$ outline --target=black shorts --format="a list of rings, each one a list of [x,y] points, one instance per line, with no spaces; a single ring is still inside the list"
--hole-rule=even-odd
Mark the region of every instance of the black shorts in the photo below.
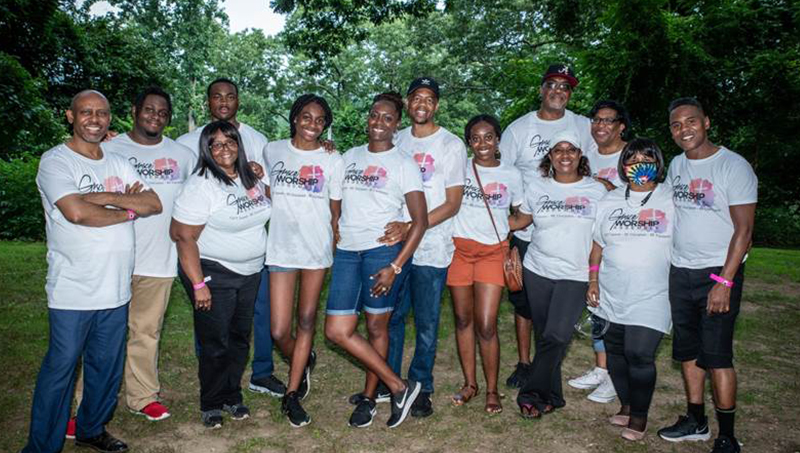
[[[670,270],[669,285],[669,295],[673,326],[673,358],[680,362],[696,360],[699,367],[707,369],[733,368],[733,338],[735,322],[740,309],[744,276],[744,264],[742,264],[733,280],[734,284],[730,298],[730,310],[726,313],[709,315],[706,310],[708,293],[716,283],[709,276],[713,273],[719,275],[722,267],[699,269],[689,269],[672,266]]]
[[[531,319],[530,308],[526,296],[523,281],[523,290],[516,292],[508,292],[508,301],[514,306],[515,314],[529,320]],[[512,235],[509,245],[512,249],[515,245],[518,249],[521,258],[523,261],[529,245],[529,242]]]

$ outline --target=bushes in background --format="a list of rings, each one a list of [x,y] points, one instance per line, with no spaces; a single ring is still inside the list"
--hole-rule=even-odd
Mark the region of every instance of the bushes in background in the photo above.
[[[45,236],[45,224],[40,196],[38,192],[35,180],[40,158],[26,154],[20,157],[9,160],[0,159],[0,239],[7,240],[11,239],[22,240],[43,240]]]

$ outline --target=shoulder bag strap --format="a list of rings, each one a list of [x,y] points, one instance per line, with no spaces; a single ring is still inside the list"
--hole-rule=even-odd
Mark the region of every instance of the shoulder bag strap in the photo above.
[[[495,232],[499,243],[503,242],[499,235],[493,215],[485,195],[480,178],[478,172],[476,163],[473,158],[472,163],[473,170],[480,192],[488,212]]]

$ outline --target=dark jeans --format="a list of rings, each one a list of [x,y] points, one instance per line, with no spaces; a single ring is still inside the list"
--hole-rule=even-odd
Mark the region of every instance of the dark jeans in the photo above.
[[[527,299],[524,286],[524,278],[523,281],[523,290],[516,292],[508,292],[508,301],[514,306],[515,314],[529,320],[531,319],[530,308]],[[509,245],[510,248],[517,247],[521,258],[523,261],[530,243],[512,235]]]
[[[265,265],[260,274],[260,282],[255,303],[254,313],[253,334],[253,346],[252,373],[251,380],[256,379],[266,378],[272,375],[274,371],[273,350],[273,340],[271,336],[271,318],[269,276],[268,268]]]
[[[242,403],[241,386],[241,379],[248,360],[250,335],[253,323],[254,305],[260,279],[260,273],[245,276],[236,273],[213,261],[201,259],[201,267],[204,275],[212,278],[207,284],[211,294],[211,310],[193,310],[194,332],[200,347],[199,368],[201,411],[205,411],[222,408],[223,404],[232,405]],[[190,300],[194,305],[194,292],[191,282],[181,268],[179,274]]]
[[[646,327],[611,323],[604,337],[607,355],[609,373],[622,405],[630,405],[630,415],[636,417],[647,418],[656,382],[655,353],[664,333]]]
[[[585,307],[586,282],[567,280],[552,280],[540,276],[524,268],[523,273],[525,291],[530,307],[535,343],[535,354],[530,374],[518,396],[518,402],[522,404],[533,404],[540,410],[547,404],[557,407],[562,407],[566,404],[563,395],[561,380],[561,364],[574,331],[574,327]]]

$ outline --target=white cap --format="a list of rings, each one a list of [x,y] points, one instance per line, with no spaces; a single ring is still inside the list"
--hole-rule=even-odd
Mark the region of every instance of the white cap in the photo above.
[[[551,141],[551,150],[558,144],[562,142],[566,142],[572,144],[576,149],[581,149],[580,142],[578,137],[573,130],[566,129],[558,132],[554,135]]]

